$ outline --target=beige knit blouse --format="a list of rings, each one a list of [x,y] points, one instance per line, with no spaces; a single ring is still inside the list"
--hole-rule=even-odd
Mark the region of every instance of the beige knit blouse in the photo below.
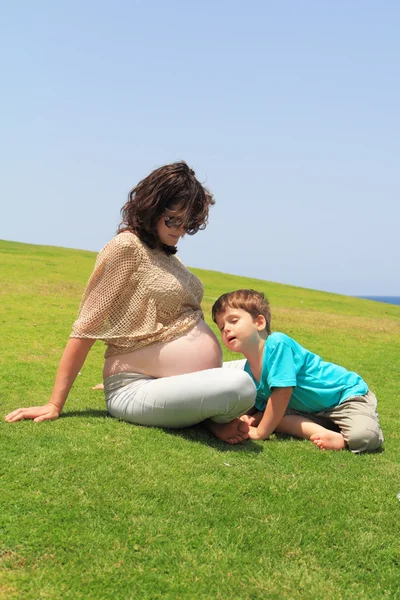
[[[203,317],[200,305],[203,295],[203,287],[201,281],[188,270],[175,255],[166,255],[163,251],[150,249],[132,232],[123,232],[112,239],[98,254],[93,272],[84,291],[79,310],[78,317],[74,324],[70,337],[100,339],[108,346],[105,356],[127,353],[156,343],[167,342],[184,335]]]

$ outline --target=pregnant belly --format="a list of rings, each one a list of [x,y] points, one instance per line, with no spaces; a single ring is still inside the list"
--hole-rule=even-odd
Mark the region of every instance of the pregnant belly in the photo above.
[[[222,366],[222,351],[216,336],[204,321],[200,320],[196,326],[186,334],[177,339],[167,343],[153,345],[130,353],[108,357],[105,362],[103,374],[104,378],[120,372],[131,372],[142,373],[154,377],[163,377],[183,374]]]

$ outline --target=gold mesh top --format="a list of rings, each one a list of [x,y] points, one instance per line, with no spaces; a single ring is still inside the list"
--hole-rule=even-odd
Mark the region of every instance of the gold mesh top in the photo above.
[[[185,334],[203,317],[200,305],[203,295],[203,287],[201,281],[188,270],[175,255],[166,255],[163,251],[150,249],[132,232],[123,232],[112,239],[98,254],[93,272],[84,291],[79,310],[78,317],[74,324],[70,337],[100,339],[108,346],[105,356],[127,353],[157,343],[168,342]]]

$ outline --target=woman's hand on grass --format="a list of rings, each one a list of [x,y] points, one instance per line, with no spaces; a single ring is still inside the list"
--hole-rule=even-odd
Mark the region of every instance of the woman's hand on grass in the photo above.
[[[40,422],[50,420],[54,420],[58,418],[60,414],[60,410],[53,404],[50,402],[45,405],[27,408],[20,408],[12,412],[5,416],[5,421],[10,422],[14,422],[19,421],[25,419],[29,419],[35,422]]]

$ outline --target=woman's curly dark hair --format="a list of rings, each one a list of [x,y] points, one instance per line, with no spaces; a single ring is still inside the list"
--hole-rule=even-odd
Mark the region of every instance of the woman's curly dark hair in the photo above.
[[[174,246],[167,246],[160,241],[156,232],[156,224],[167,209],[179,209],[179,218],[184,226],[188,235],[193,235],[207,226],[209,207],[215,203],[212,194],[195,178],[195,172],[183,161],[159,167],[138,183],[128,194],[128,200],[121,210],[122,221],[119,226],[117,233],[128,230],[134,233],[152,249],[160,249],[169,254],[175,254],[178,249]]]

